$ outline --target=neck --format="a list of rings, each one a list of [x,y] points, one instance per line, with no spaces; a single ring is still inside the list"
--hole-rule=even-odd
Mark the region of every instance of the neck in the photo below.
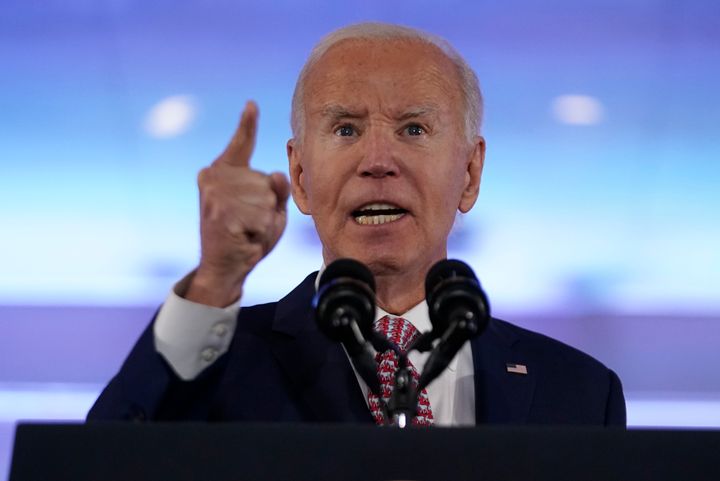
[[[375,276],[376,288],[376,302],[378,306],[390,314],[401,315],[425,300],[425,278],[431,266],[440,259],[446,257],[446,253],[437,258],[411,269],[400,270],[371,268]]]
[[[376,302],[378,306],[390,314],[396,315],[400,315],[406,312],[416,305],[423,301],[425,296],[424,287],[424,276],[420,277],[420,283],[417,276],[406,276],[402,275],[394,276],[388,276],[380,275],[376,277]]]

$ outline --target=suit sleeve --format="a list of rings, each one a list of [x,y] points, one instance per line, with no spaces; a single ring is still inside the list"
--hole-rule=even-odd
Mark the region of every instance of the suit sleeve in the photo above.
[[[610,381],[608,397],[606,406],[605,421],[605,426],[626,427],[627,423],[626,412],[626,405],[621,381],[615,372],[610,369],[609,374]]]
[[[184,419],[189,420],[204,420],[208,418],[211,401],[216,392],[219,380],[226,364],[226,355],[222,356],[211,366],[192,381],[182,381],[155,348],[153,329],[154,319],[135,345],[118,373],[103,391],[87,415],[87,421],[127,420],[136,421]]]
[[[119,371],[102,392],[89,412],[87,417],[87,421],[104,420],[124,420],[143,421],[153,418],[172,380],[172,373],[160,355],[155,351],[152,323],[143,333]]]

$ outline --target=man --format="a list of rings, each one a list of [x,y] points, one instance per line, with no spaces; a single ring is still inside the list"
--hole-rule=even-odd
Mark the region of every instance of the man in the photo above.
[[[315,327],[309,302],[316,290],[314,273],[280,302],[237,309],[247,274],[275,247],[286,225],[286,201],[290,194],[301,212],[312,216],[323,247],[324,266],[340,258],[354,258],[368,266],[376,278],[378,324],[407,321],[421,332],[430,328],[424,297],[424,279],[431,265],[447,256],[447,239],[457,212],[468,212],[477,200],[485,153],[485,140],[479,135],[482,107],[476,75],[447,43],[416,30],[384,24],[359,24],[335,31],[316,45],[299,77],[293,99],[292,121],[293,137],[287,144],[290,182],[280,172],[267,175],[249,168],[259,109],[248,102],[236,133],[227,148],[198,178],[201,203],[201,259],[198,268],[177,285],[118,373],[89,413],[89,419],[181,419],[279,421],[383,422],[372,407],[377,405],[340,345],[327,340]],[[423,394],[426,424],[459,425],[494,423],[626,424],[624,400],[618,376],[592,358],[556,341],[493,318],[483,335],[466,344],[443,374]],[[414,353],[409,358],[419,371],[427,356]]]

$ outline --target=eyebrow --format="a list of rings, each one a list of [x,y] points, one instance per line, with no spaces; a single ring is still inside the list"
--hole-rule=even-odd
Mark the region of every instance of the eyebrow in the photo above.
[[[403,121],[409,119],[427,116],[428,115],[433,115],[437,114],[438,110],[437,106],[430,104],[425,105],[415,106],[405,110],[403,113],[396,117],[398,121]]]
[[[324,117],[329,117],[333,119],[350,118],[360,118],[365,115],[359,112],[358,112],[337,104],[332,104],[324,106],[321,110],[321,115]]]
[[[364,117],[367,114],[338,104],[331,104],[324,106],[321,110],[322,117],[328,117],[334,120],[346,118],[356,119]],[[440,109],[436,105],[432,104],[425,104],[411,107],[402,111],[403,112],[395,116],[396,120],[400,121],[432,115],[436,115]]]

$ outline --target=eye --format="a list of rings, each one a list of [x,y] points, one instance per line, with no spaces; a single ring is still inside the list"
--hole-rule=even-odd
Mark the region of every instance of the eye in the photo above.
[[[334,131],[335,135],[345,137],[352,136],[356,133],[355,128],[351,125],[347,124],[339,127]]]
[[[412,124],[405,127],[405,130],[409,136],[419,136],[425,133],[426,133],[425,129],[419,125],[415,124]]]

